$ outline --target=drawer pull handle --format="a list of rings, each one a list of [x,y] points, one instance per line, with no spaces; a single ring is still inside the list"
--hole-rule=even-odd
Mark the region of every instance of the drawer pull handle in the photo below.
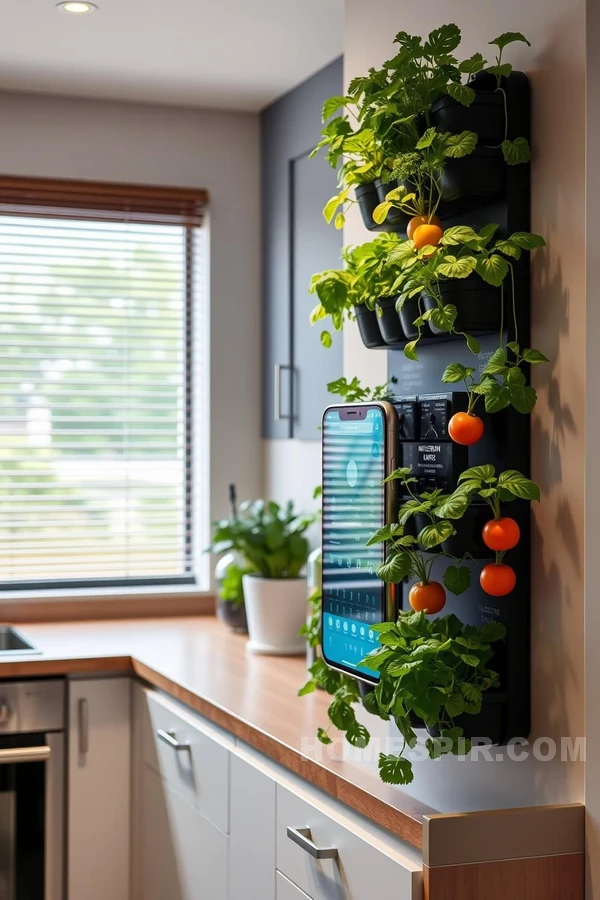
[[[177,740],[173,731],[166,731],[162,729],[158,729],[156,733],[158,738],[177,751],[186,751],[191,753],[191,746],[189,742],[181,742]]]
[[[338,857],[338,848],[328,847],[323,848],[319,847],[312,841],[310,828],[297,828],[287,827],[287,836],[294,842],[308,853],[315,859],[334,859]]]

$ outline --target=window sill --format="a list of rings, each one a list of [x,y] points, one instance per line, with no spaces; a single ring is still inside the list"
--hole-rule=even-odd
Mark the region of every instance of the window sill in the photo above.
[[[68,621],[88,619],[139,618],[150,617],[210,615],[215,613],[215,595],[194,585],[159,585],[122,588],[55,589],[42,592],[35,590],[5,592],[0,594],[0,615],[3,621],[15,623],[38,621]]]

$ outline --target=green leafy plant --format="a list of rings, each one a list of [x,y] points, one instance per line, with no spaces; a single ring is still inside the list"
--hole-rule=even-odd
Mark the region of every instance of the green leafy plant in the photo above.
[[[309,550],[309,545],[304,533],[316,519],[316,514],[298,515],[294,510],[293,502],[289,502],[284,509],[273,501],[254,500],[241,503],[237,519],[224,519],[214,523],[213,543],[209,549],[214,553],[219,554],[234,549],[246,560],[251,571],[267,578],[297,578],[306,562]]]
[[[533,410],[537,401],[537,394],[534,388],[526,383],[526,377],[521,368],[524,364],[535,366],[549,361],[539,350],[531,348],[521,350],[517,342],[509,342],[505,347],[497,348],[478,376],[474,367],[466,367],[460,363],[451,363],[445,370],[442,376],[442,382],[450,384],[463,382],[468,396],[468,413],[472,415],[479,399],[483,398],[486,411],[490,413],[498,412],[510,406],[520,413],[527,414]]]
[[[399,754],[379,754],[379,772],[382,782],[407,785],[413,781],[412,763],[406,754],[417,744],[416,721],[420,720],[431,734],[424,744],[431,760],[449,753],[460,755],[469,752],[470,742],[465,737],[461,716],[479,714],[485,692],[498,686],[498,675],[489,665],[493,657],[492,645],[506,637],[506,628],[498,621],[477,627],[464,625],[453,615],[430,619],[423,613],[405,611],[400,613],[396,623],[384,623],[373,628],[378,632],[381,646],[370,653],[360,664],[379,673],[380,679],[375,689],[363,697],[362,704],[368,712],[385,720],[393,719],[403,739],[403,747]],[[334,698],[328,709],[329,727],[318,729],[317,736],[322,743],[331,743],[330,726],[340,730],[351,745],[360,748],[367,746],[370,739],[368,729],[356,720],[355,708],[361,701],[356,680],[331,670],[320,658],[310,669],[311,678],[298,693],[303,696],[320,686]]]
[[[513,70],[512,65],[502,61],[503,52],[506,46],[516,42],[521,42],[531,46],[527,38],[521,32],[506,32],[489,42],[490,45],[496,45],[497,53],[494,64],[487,67],[487,71],[496,77],[496,90],[502,94],[504,100],[505,114],[505,137],[500,146],[506,163],[510,165],[515,165],[528,162],[530,158],[530,148],[527,139],[521,136],[512,141],[507,139],[508,127],[507,97],[502,85],[503,79],[509,77]]]
[[[305,637],[310,648],[317,648],[321,646],[321,623],[322,601],[322,595],[321,591],[317,589],[309,596],[308,601],[310,609],[310,614],[306,623],[299,629],[299,635]]]
[[[393,399],[394,393],[392,386],[397,383],[397,378],[394,376],[384,383],[371,388],[365,387],[361,384],[359,379],[355,376],[350,381],[344,377],[338,379],[327,384],[327,389],[329,393],[340,396],[346,403],[354,403],[372,401],[388,401]]]
[[[413,240],[400,241],[390,250],[388,262],[397,269],[398,274],[391,287],[392,294],[399,293],[396,309],[401,310],[408,300],[418,297],[420,304],[423,294],[434,299],[435,307],[424,310],[419,306],[420,314],[414,322],[419,336],[404,347],[404,354],[411,359],[417,359],[417,348],[425,323],[430,322],[443,332],[461,334],[474,354],[480,351],[479,342],[471,335],[456,329],[457,309],[454,304],[444,303],[440,287],[444,281],[467,278],[474,273],[491,286],[500,288],[501,315],[500,334],[504,329],[504,281],[509,278],[511,287],[512,315],[516,347],[518,340],[518,328],[514,271],[514,262],[520,259],[522,252],[545,246],[545,240],[539,235],[526,232],[516,232],[506,238],[493,240],[499,226],[489,223],[477,233],[470,226],[460,225],[451,227],[444,231],[438,246],[427,246],[417,249]]]
[[[329,316],[335,330],[340,332],[346,319],[352,319],[354,306],[363,305],[372,310],[380,297],[389,296],[396,274],[392,266],[387,263],[390,252],[402,239],[394,234],[385,234],[361,245],[342,248],[342,257],[346,264],[344,269],[326,270],[313,276],[310,283],[309,292],[316,295],[319,301],[310,314],[310,320],[313,325]],[[324,346],[330,347],[332,343],[331,333],[324,329],[321,333],[321,341]]]
[[[243,575],[250,574],[255,570],[250,566],[241,566],[233,561],[228,565],[221,583],[219,587],[218,595],[222,600],[231,602],[236,606],[241,606],[244,604],[243,583]]]

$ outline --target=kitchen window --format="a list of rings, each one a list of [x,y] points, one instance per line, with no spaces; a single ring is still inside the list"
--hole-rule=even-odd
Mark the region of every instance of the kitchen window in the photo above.
[[[205,274],[206,270],[205,192],[102,184],[0,178],[0,583],[4,590],[183,584],[196,582],[195,521],[201,520],[202,495],[193,479],[204,438],[196,425],[192,447],[193,391],[204,391],[203,339]]]

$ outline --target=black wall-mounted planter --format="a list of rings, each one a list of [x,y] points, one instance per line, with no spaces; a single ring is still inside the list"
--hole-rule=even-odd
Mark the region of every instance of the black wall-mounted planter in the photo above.
[[[481,567],[490,556],[479,541],[476,560],[467,563],[472,571],[472,586],[459,597],[449,594],[442,615],[453,612],[467,625],[481,625],[491,621],[502,621],[507,627],[507,638],[496,649],[491,665],[500,677],[500,689],[485,693],[482,712],[478,716],[464,715],[457,721],[464,729],[467,737],[489,738],[498,745],[516,737],[528,737],[530,726],[530,512],[529,503],[515,501],[506,512],[518,522],[521,533],[520,545],[507,553],[506,560],[517,573],[517,586],[508,596],[497,598],[486,595],[478,584]],[[440,382],[442,374],[448,363],[455,362],[481,370],[498,345],[499,313],[498,293],[484,297],[479,291],[488,291],[488,285],[478,279],[470,289],[467,280],[445,282],[444,301],[455,304],[459,310],[459,326],[478,333],[481,349],[478,355],[472,354],[462,339],[456,340],[445,334],[423,337],[418,347],[419,363],[408,360],[396,347],[388,354],[388,374],[397,378],[396,393],[401,397],[442,393],[448,388]],[[478,230],[488,223],[498,223],[497,238],[530,229],[530,165],[505,166],[500,151],[492,150],[488,161],[493,164],[495,183],[491,192],[488,184],[478,198],[453,190],[456,200],[443,206],[444,226],[467,224]],[[485,414],[480,400],[480,411],[485,423],[485,434],[481,441],[468,449],[468,466],[492,463],[498,471],[514,468],[530,476],[530,418],[511,409],[492,415]],[[508,114],[508,138],[529,137],[529,83],[524,73],[514,73],[502,84],[506,91]],[[521,347],[530,346],[530,279],[528,254],[524,253],[515,266],[515,291],[518,337]],[[466,519],[456,523],[460,541],[456,549],[478,539],[478,530],[490,517],[486,506],[483,511],[474,509],[471,522]],[[505,341],[515,340],[509,279],[505,288]],[[435,563],[432,578],[441,581],[448,559]],[[409,584],[403,584],[401,594],[401,608],[409,609]],[[493,90],[494,81],[489,78],[477,80],[477,90]],[[468,166],[482,157],[478,147],[477,155],[457,161]],[[467,300],[457,301],[447,290],[460,289]],[[418,316],[418,309],[406,307],[409,324]],[[459,131],[469,127],[464,120],[452,130]],[[463,113],[448,106],[442,114]]]
[[[418,337],[418,330],[413,323],[419,317],[421,313],[419,306],[419,297],[414,297],[406,299],[399,312],[399,316],[403,332],[407,341],[414,340]]]
[[[395,232],[400,233],[405,233],[407,225],[412,216],[396,208],[391,208],[388,213],[385,220],[385,225]],[[375,184],[380,204],[385,201],[388,193],[399,186],[396,179],[386,183],[379,179],[375,179]]]
[[[448,160],[442,176],[442,200],[437,214],[444,219],[490,202],[502,196],[504,189],[506,167],[500,150],[477,147],[474,152],[463,158]]]
[[[393,346],[399,344],[403,346],[406,342],[406,340],[396,308],[397,296],[378,299],[376,305],[377,319],[381,335],[386,345]]]
[[[400,211],[391,210],[386,219],[381,225],[374,222],[373,215],[374,211],[381,201],[378,189],[378,185],[383,190],[380,179],[367,184],[359,185],[355,188],[355,197],[360,209],[363,224],[370,232],[383,233],[400,231],[404,226],[394,224],[393,219],[395,218],[394,213],[398,212],[399,216],[404,216]],[[385,192],[392,189],[393,185],[389,186],[385,185]],[[405,221],[409,221],[407,216]]]
[[[360,335],[364,345],[370,349],[375,349],[385,347],[386,345],[381,333],[376,311],[368,309],[365,305],[354,306],[354,311]]]
[[[475,88],[476,94],[474,101],[470,106],[466,107],[449,96],[442,97],[433,104],[430,116],[432,125],[442,132],[460,133],[467,130],[475,132],[478,136],[480,145],[488,145],[497,146],[504,140],[505,126],[504,100],[501,92],[492,90],[477,90],[477,85],[475,81],[471,86]]]
[[[440,295],[444,304],[454,304],[458,312],[455,327],[456,331],[466,331],[472,333],[499,331],[501,320],[501,290],[485,282],[480,276],[475,273],[464,279],[451,279],[439,282]],[[433,297],[423,294],[424,309],[429,310],[434,309],[437,304]],[[447,333],[429,322],[429,327],[434,335],[447,337]]]

